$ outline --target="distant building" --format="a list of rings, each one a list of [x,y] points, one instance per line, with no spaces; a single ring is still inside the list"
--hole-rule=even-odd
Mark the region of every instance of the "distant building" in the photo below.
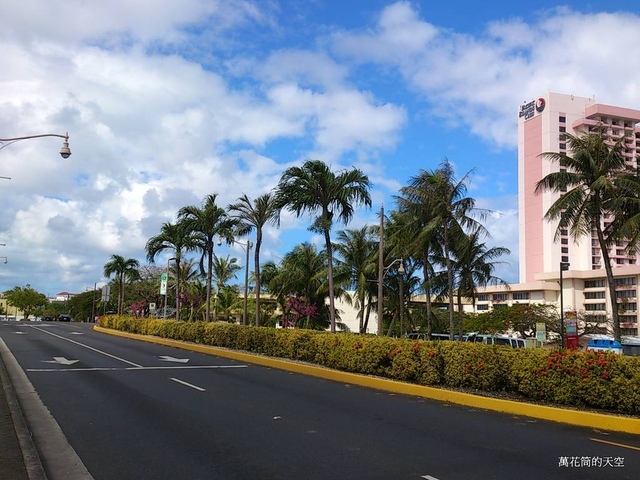
[[[554,240],[557,224],[544,220],[544,215],[552,204],[559,198],[558,194],[548,192],[538,195],[534,193],[536,183],[549,173],[560,171],[566,167],[541,156],[542,152],[568,152],[563,133],[577,135],[604,127],[611,140],[616,141],[627,135],[625,156],[635,167],[640,153],[640,110],[599,104],[593,99],[549,92],[520,106],[518,124],[518,190],[520,283],[511,285],[509,290],[502,287],[482,288],[476,299],[476,311],[481,312],[516,303],[538,303],[559,305],[561,288],[565,311],[581,311],[605,328],[612,315],[602,255],[595,237],[583,237],[577,242],[570,238],[567,231],[562,231],[558,241]],[[640,335],[637,294],[640,271],[636,256],[626,252],[624,243],[618,243],[609,252],[614,269],[616,297],[623,335]],[[568,264],[568,270],[563,272],[563,280],[560,286],[560,263]]]

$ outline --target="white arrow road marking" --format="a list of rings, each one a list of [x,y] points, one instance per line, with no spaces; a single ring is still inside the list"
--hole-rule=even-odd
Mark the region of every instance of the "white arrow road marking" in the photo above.
[[[160,359],[164,361],[180,363],[186,363],[190,360],[188,359],[181,359],[169,356],[159,356]]]
[[[54,361],[42,361],[45,363],[56,363],[64,365],[71,365],[78,362],[80,360],[69,360],[64,357],[53,357]]]
[[[142,366],[133,362],[127,360],[108,353],[97,349],[90,346],[73,340],[42,329],[38,327],[32,327],[34,329],[55,337],[69,342],[80,346],[88,349],[100,354],[107,356],[136,367],[141,368]]]
[[[15,334],[22,335],[26,334],[27,332],[20,331],[16,331]]]
[[[422,478],[426,480],[438,480],[437,478],[429,475],[425,475],[420,478]]]
[[[81,332],[71,332],[71,335],[82,335],[85,333]]]
[[[205,389],[189,383],[183,381],[176,378],[170,378],[171,380],[176,382],[194,389],[202,392],[206,391]]]

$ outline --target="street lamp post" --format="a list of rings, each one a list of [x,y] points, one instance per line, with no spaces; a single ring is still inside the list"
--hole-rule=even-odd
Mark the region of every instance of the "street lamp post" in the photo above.
[[[68,141],[69,137],[68,133],[64,135],[54,134],[44,134],[28,136],[21,137],[7,138],[0,138],[0,143],[10,142],[6,144],[1,146],[0,150],[4,148],[9,145],[18,141],[38,138],[45,137],[58,137],[64,139],[63,146],[61,147],[60,154],[64,159],[68,158],[71,154]]]
[[[164,302],[164,312],[163,316],[165,320],[167,317],[167,301],[169,290],[168,286],[169,280],[169,274],[170,264],[171,260],[176,260],[176,257],[170,257],[172,258],[168,258],[166,272],[167,278]],[[178,299],[176,299],[176,307],[178,307]],[[179,279],[176,280],[179,281]]]
[[[231,240],[235,243],[239,244],[244,249],[246,253],[245,274],[244,293],[243,316],[243,325],[247,325],[248,311],[248,290],[249,268],[249,260],[250,250],[253,245],[251,241],[247,239],[246,243],[236,240]]]
[[[570,264],[567,262],[560,262],[560,325],[561,343],[561,347],[565,348],[564,309],[563,300],[563,272],[569,269]]]

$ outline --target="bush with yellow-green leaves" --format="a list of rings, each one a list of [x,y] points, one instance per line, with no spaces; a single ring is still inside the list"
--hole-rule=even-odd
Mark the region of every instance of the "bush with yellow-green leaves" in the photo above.
[[[311,330],[254,327],[225,323],[182,322],[160,319],[139,319],[122,316],[107,316],[100,319],[100,326],[128,332],[202,344],[311,363],[348,372],[371,375],[428,386],[452,387],[478,392],[502,392],[522,398],[562,405],[600,409],[640,416],[640,358],[623,356],[602,352],[586,352],[571,350],[556,351],[540,349],[525,349],[460,342],[429,342],[345,333],[335,334]]]

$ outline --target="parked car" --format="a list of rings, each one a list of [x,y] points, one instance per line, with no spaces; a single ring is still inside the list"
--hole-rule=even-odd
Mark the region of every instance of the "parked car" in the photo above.
[[[60,314],[58,317],[58,321],[61,322],[70,322],[72,321],[72,317],[70,315],[66,314]]]
[[[53,321],[53,317],[49,316],[43,316],[42,319],[42,321]]]

